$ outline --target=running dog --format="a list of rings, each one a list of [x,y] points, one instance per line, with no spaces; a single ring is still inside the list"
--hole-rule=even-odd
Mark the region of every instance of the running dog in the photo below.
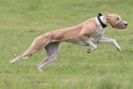
[[[121,49],[119,45],[118,44],[115,39],[109,38],[105,38],[103,37],[105,28],[106,27],[110,25],[114,28],[121,29],[125,29],[129,23],[123,20],[122,20],[120,16],[116,14],[112,14],[108,13],[104,14],[99,13],[97,16],[87,20],[87,21],[84,22],[74,26],[66,28],[60,29],[45,33],[35,38],[31,45],[30,46],[24,53],[18,56],[9,62],[10,63],[14,63],[17,61],[26,59],[38,51],[39,49],[44,48],[45,48],[46,52],[47,58],[42,61],[37,67],[38,71],[42,71],[42,67],[43,69],[44,67],[55,59],[58,53],[58,48],[61,42],[70,42],[79,45],[85,46],[89,46],[91,47],[88,51],[88,53],[90,53],[94,51],[97,47],[96,44],[99,43],[111,43],[116,47],[118,51],[121,51]]]

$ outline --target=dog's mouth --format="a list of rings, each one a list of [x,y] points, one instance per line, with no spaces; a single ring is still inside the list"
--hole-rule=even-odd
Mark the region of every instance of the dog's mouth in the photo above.
[[[113,24],[111,21],[110,23],[113,28],[122,29],[126,29],[128,25],[128,22],[123,21],[121,22],[117,23],[119,24]]]

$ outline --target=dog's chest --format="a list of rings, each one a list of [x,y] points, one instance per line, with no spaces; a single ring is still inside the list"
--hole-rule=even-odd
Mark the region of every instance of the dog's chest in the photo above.
[[[101,26],[99,27],[98,27],[97,31],[93,34],[92,34],[90,38],[94,43],[98,43],[98,42],[104,34],[104,30]]]
[[[98,28],[96,32],[89,37],[89,40],[93,41],[94,43],[98,43],[101,38],[104,34],[104,30],[101,26],[101,28]],[[89,44],[84,41],[80,39],[76,39],[76,41],[72,42],[79,45],[83,45],[84,46]]]

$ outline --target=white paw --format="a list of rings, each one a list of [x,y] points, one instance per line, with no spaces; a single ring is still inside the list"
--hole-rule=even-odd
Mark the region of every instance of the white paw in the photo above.
[[[118,51],[122,51],[121,50],[120,46],[119,48],[117,48]]]
[[[87,53],[91,53],[92,51],[93,50],[89,49],[88,48]]]
[[[8,63],[13,64],[16,62],[13,60],[12,60]]]
[[[36,69],[40,72],[42,72],[44,71],[40,68],[38,68]]]
[[[43,72],[42,67],[40,64],[37,68],[37,69],[39,72]]]

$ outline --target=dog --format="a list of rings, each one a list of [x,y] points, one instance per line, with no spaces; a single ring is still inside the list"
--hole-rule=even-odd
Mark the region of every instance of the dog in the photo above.
[[[70,27],[57,30],[56,30],[49,32],[43,34],[35,38],[34,40],[28,49],[22,54],[18,56],[9,62],[9,63],[13,64],[20,60],[22,60],[26,59],[31,56],[42,48],[45,48],[46,52],[47,58],[42,61],[37,67],[38,71],[42,71],[42,70],[45,66],[51,62],[56,59],[58,53],[58,49],[61,42],[70,42],[79,45],[86,46],[90,46],[90,50],[89,48],[87,52],[90,53],[94,51],[97,47],[96,44],[99,43],[110,43],[114,45],[117,49],[119,51],[121,51],[121,49],[116,40],[111,38],[105,38],[103,37],[104,33],[106,27],[110,25],[111,26],[114,28],[121,29],[126,29],[129,23],[123,20],[122,20],[120,16],[116,14],[108,13],[104,14],[98,13],[98,15],[97,16],[87,20],[84,22],[80,24]]]

